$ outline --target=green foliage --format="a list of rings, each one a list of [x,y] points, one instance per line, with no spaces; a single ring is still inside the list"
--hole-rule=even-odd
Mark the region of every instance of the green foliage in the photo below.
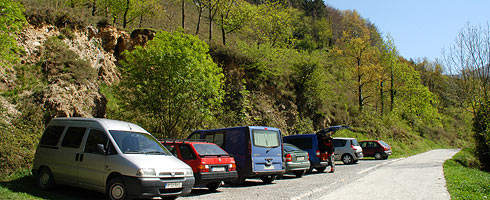
[[[23,14],[24,8],[18,1],[8,0],[2,0],[0,3],[0,49],[2,49],[0,52],[0,64],[3,66],[8,63],[14,62],[17,58],[17,54],[19,50],[16,43],[15,38],[15,33],[20,31],[26,23],[26,20]]]
[[[44,43],[44,47],[42,59],[42,70],[48,83],[53,83],[57,82],[61,80],[79,84],[87,84],[96,80],[97,76],[97,71],[91,66],[89,62],[80,58],[76,53],[69,49],[67,45],[61,40],[55,37],[51,37]]]
[[[223,75],[220,68],[213,62],[208,53],[209,49],[207,45],[196,37],[178,32],[159,32],[144,48],[139,46],[133,51],[124,53],[125,60],[122,64],[122,77],[118,93],[118,97],[124,102],[125,110],[140,113],[144,124],[159,137],[181,137],[188,134],[190,130],[201,127],[203,123],[212,119],[214,110],[222,102],[223,94]]]
[[[458,153],[451,159],[444,162],[444,173],[448,190],[451,196],[451,199],[486,199],[490,197],[490,173],[482,171],[478,169],[473,168],[469,167],[476,159],[470,149],[463,149]]]
[[[473,120],[473,126],[474,136],[476,144],[476,153],[480,160],[482,169],[490,173],[490,101],[487,102],[483,103],[478,107]]]

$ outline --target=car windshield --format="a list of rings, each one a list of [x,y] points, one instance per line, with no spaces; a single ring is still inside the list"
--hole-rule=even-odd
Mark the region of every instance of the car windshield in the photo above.
[[[263,130],[253,130],[253,141],[255,146],[270,148],[274,147],[278,147],[280,145],[279,136],[278,138],[279,133],[277,131]]]
[[[356,139],[352,139],[354,140],[351,140],[351,145],[355,146],[359,146],[359,145]]]
[[[383,141],[381,139],[379,142],[382,146],[387,147],[389,147],[389,145]]]
[[[289,144],[284,143],[286,144],[284,144],[284,150],[287,152],[300,151],[302,150],[297,147],[293,145]]]
[[[200,155],[206,156],[221,155],[228,155],[228,153],[226,152],[218,146],[214,144],[193,144],[193,145],[195,149],[198,153]]]
[[[111,130],[110,133],[116,142],[117,145],[122,152],[126,154],[154,154],[167,155],[171,155],[169,151],[164,147],[154,138],[150,134],[135,132],[121,131],[117,131]]]

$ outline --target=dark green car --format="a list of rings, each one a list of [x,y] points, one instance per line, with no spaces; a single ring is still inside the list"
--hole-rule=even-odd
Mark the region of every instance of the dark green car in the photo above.
[[[298,178],[302,176],[310,167],[309,157],[308,152],[305,151],[293,145],[288,143],[284,143],[285,168],[286,169],[285,173],[292,173],[298,177]]]

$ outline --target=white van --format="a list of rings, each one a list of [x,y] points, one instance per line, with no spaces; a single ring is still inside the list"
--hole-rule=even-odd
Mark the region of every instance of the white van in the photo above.
[[[175,197],[190,193],[195,180],[191,167],[176,158],[149,133],[136,124],[114,120],[94,118],[54,118],[48,125],[37,148],[34,161],[33,174],[37,176],[37,181],[40,188],[45,189],[52,188],[55,184],[63,184],[86,188],[104,193],[108,199],[150,198],[157,197]]]

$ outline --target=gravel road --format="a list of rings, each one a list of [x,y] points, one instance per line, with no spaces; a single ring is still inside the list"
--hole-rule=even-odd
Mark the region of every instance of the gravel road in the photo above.
[[[349,165],[337,164],[335,173],[315,173],[298,178],[293,176],[285,175],[283,179],[274,181],[272,184],[264,184],[258,179],[248,179],[244,185],[239,187],[220,187],[217,192],[210,192],[206,189],[194,189],[190,195],[178,199],[197,199],[201,200],[210,199],[249,199],[264,200],[287,199],[291,200],[308,199],[421,199],[451,199],[445,186],[446,183],[443,175],[442,164],[445,160],[450,158],[459,150],[444,150],[435,150],[407,158],[384,160],[360,160],[357,164]]]

